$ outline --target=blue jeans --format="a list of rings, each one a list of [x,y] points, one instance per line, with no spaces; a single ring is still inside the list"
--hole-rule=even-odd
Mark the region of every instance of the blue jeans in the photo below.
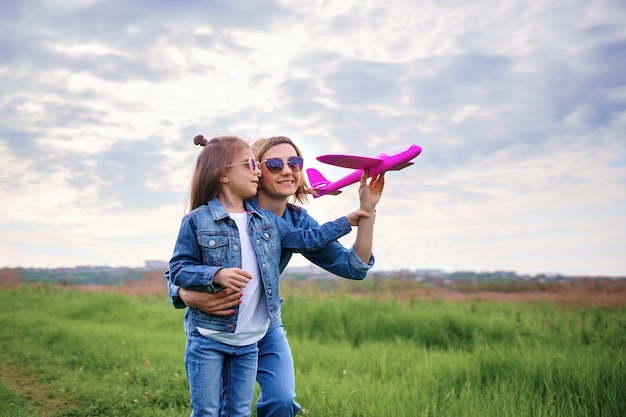
[[[251,413],[251,407],[254,396],[255,378],[257,372],[258,344],[243,346],[231,346],[205,337],[199,334],[197,330],[193,330],[188,334],[185,355],[185,364],[190,390],[191,417],[225,417],[249,417]]]
[[[257,401],[257,417],[293,417],[300,411],[300,406],[295,400],[295,374],[292,353],[286,337],[286,332],[283,326],[279,325],[268,330],[267,334],[258,343],[258,365],[257,380],[260,386],[261,393]]]

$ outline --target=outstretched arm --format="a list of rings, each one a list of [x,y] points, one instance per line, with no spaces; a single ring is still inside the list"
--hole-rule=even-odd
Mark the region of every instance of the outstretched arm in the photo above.
[[[367,181],[367,174],[364,173],[361,179],[361,184],[359,188],[359,195],[361,204],[360,209],[370,214],[369,218],[361,218],[357,225],[357,234],[354,244],[348,249],[336,240],[323,248],[305,252],[301,254],[312,263],[338,276],[349,279],[361,280],[365,278],[368,270],[373,267],[375,260],[372,253],[373,237],[374,215],[384,187],[384,179],[382,174],[372,178],[368,186]],[[308,214],[305,209],[300,209],[289,214],[289,219],[295,226],[303,228],[312,228],[319,227],[317,221]],[[286,266],[291,256],[291,252],[284,251],[281,260],[281,271]]]
[[[357,234],[355,239],[354,248],[358,256],[364,263],[368,263],[371,256],[373,245],[373,232],[375,220],[376,206],[380,200],[384,186],[384,174],[379,174],[371,178],[369,185],[367,183],[367,171],[364,171],[360,183],[359,189],[360,209],[369,213],[369,217],[361,217],[358,222],[358,227]]]

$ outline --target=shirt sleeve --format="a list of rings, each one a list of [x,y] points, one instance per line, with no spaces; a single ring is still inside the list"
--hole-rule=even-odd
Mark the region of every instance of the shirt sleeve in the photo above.
[[[321,248],[302,252],[302,255],[311,262],[331,273],[344,278],[350,279],[361,280],[365,278],[367,273],[374,265],[375,261],[375,257],[371,255],[368,263],[363,262],[357,254],[353,246],[349,249],[345,248],[339,241],[335,241]],[[292,209],[286,219],[297,227],[306,228],[310,228],[319,227],[319,223],[302,208],[298,208],[297,212]]]
[[[201,291],[215,292],[221,288],[213,285],[213,280],[214,274],[223,266],[212,266],[203,264],[202,255],[201,250],[198,245],[193,220],[189,217],[183,218],[175,246],[173,255],[169,262],[168,281],[170,284],[190,290]]]
[[[334,242],[339,238],[349,233],[352,229],[349,220],[344,216],[325,223],[319,227],[306,228],[296,227],[291,223],[273,213],[268,211],[269,215],[273,217],[280,237],[281,248],[300,253],[306,251],[320,249]]]
[[[177,309],[183,309],[187,307],[186,305],[179,296],[179,291],[180,287],[176,285],[172,284],[169,278],[169,269],[164,273],[168,288],[168,294],[173,305]]]

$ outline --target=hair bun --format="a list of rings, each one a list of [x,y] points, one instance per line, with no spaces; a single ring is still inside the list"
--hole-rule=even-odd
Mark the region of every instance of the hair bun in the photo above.
[[[205,146],[208,142],[207,139],[205,139],[203,135],[198,135],[196,136],[195,136],[193,141],[195,145]]]

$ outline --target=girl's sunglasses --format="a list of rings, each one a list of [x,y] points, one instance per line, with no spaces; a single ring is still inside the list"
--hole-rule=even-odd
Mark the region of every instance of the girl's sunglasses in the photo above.
[[[266,166],[270,172],[276,174],[281,172],[284,167],[285,161],[279,158],[269,158],[261,162],[261,164],[265,163]],[[300,171],[303,167],[303,158],[299,156],[293,156],[288,158],[286,162],[289,168],[294,172]]]
[[[226,167],[230,167],[239,165],[243,165],[247,164],[249,168],[253,173],[260,169],[261,163],[257,161],[253,158],[250,158],[248,161],[242,162],[226,165]]]

